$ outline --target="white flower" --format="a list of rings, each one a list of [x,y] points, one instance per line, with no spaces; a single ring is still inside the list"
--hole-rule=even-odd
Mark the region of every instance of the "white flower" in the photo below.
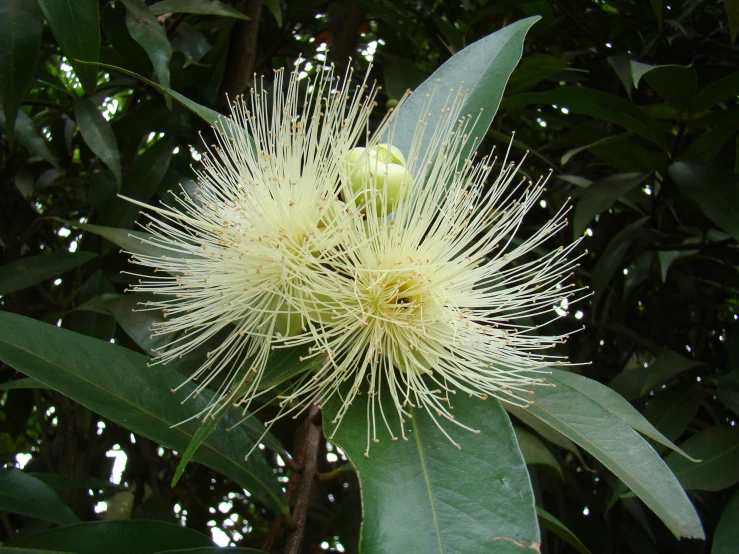
[[[461,114],[463,95],[459,95],[445,107],[431,130],[427,112],[419,120],[407,158],[390,155],[394,123],[391,117],[364,150],[351,151],[344,166],[342,196],[349,208],[362,212],[351,220],[348,233],[341,236],[340,256],[321,266],[323,276],[306,283],[306,289],[316,282],[320,287],[305,295],[303,312],[309,314],[311,335],[288,340],[288,344],[312,344],[312,355],[324,360],[319,370],[303,379],[282,401],[283,413],[296,412],[312,401],[323,405],[331,395],[341,394],[342,408],[332,416],[337,428],[357,394],[369,394],[367,454],[371,440],[378,441],[378,427],[385,426],[393,439],[405,438],[404,425],[413,408],[427,410],[444,434],[454,442],[437,418],[446,419],[473,432],[464,422],[455,420],[451,412],[454,394],[467,394],[484,400],[489,396],[524,407],[532,402],[533,386],[546,385],[547,366],[567,363],[549,349],[565,341],[567,334],[553,336],[539,335],[542,326],[530,322],[535,315],[557,320],[562,303],[577,292],[569,281],[578,256],[568,258],[579,242],[542,254],[532,252],[566,225],[566,208],[561,209],[549,222],[522,239],[516,236],[528,210],[536,203],[545,185],[518,177],[507,152],[501,170],[492,183],[485,182],[495,163],[494,159],[461,156],[463,149],[476,144],[466,133],[475,121]],[[383,410],[378,396],[390,394],[396,414]],[[429,149],[419,150],[430,132]]]
[[[376,90],[364,82],[355,88],[348,73],[339,85],[330,69],[324,69],[316,83],[307,82],[307,92],[301,96],[297,67],[283,92],[284,70],[277,70],[271,96],[262,82],[251,94],[249,106],[241,98],[232,107],[233,117],[217,124],[217,144],[207,149],[196,192],[174,195],[176,207],[149,208],[147,229],[154,237],[148,242],[164,250],[165,256],[133,254],[132,263],[153,269],[154,275],[143,273],[132,291],[159,294],[162,300],[147,302],[144,309],[164,310],[165,322],[154,325],[153,334],[171,336],[171,342],[157,354],[155,363],[167,363],[190,352],[223,331],[225,339],[214,347],[192,378],[198,381],[196,395],[208,385],[218,390],[212,402],[199,416],[208,415],[226,405],[241,402],[247,405],[256,393],[268,357],[274,344],[287,336],[300,335],[306,319],[300,311],[300,297],[306,284],[321,289],[320,283],[311,283],[324,263],[328,263],[342,232],[347,231],[350,216],[338,196],[343,160],[366,130]]]

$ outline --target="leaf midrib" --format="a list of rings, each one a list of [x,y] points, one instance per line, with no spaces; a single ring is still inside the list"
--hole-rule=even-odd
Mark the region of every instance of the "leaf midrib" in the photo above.
[[[148,411],[124,398],[112,395],[108,390],[96,383],[78,374],[66,369],[62,366],[37,354],[17,345],[4,340],[0,340],[0,344],[5,344],[12,348],[25,353],[33,358],[39,359],[62,372],[90,385],[99,390],[101,390],[117,399],[125,404],[134,408],[139,412],[169,427],[169,429],[174,429],[176,433],[186,438],[191,436],[179,427],[171,427],[170,423],[155,414]],[[203,446],[212,453],[215,453],[218,458],[224,460],[230,465],[248,474],[258,482],[264,482],[244,467],[238,464],[230,458],[222,454],[210,444],[204,441]],[[280,498],[275,495],[266,485],[264,489],[276,502],[280,506],[284,508]],[[140,431],[136,431],[143,435]]]
[[[433,521],[441,554],[445,553],[444,545],[442,539],[440,526],[436,510],[433,492],[431,486],[430,478],[427,467],[423,450],[420,439],[420,434],[417,422],[417,417],[413,417],[411,420],[417,446],[421,468],[424,478],[426,484]]]

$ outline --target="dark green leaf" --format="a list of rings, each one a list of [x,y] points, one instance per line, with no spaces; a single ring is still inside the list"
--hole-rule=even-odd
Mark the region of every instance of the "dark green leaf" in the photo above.
[[[518,66],[512,73],[506,89],[506,95],[516,94],[532,88],[537,84],[563,71],[567,66],[567,62],[560,58],[545,54],[534,54],[523,58]]]
[[[739,71],[736,71],[712,83],[699,91],[695,97],[692,105],[691,110],[696,113],[713,107],[722,102],[736,99],[739,88]],[[736,5],[739,6],[739,1]]]
[[[277,23],[278,27],[282,27],[283,20],[282,19],[282,14],[279,2],[279,0],[264,0],[264,3],[270,11],[275,19],[276,23]]]
[[[121,168],[120,157],[115,137],[109,123],[92,102],[86,99],[80,99],[74,102],[74,114],[82,136],[88,146],[110,169],[119,183],[121,179]]]
[[[687,358],[671,350],[664,350],[650,365],[646,373],[646,377],[642,389],[642,395],[647,392],[671,379],[682,372],[704,365],[702,362]]]
[[[59,252],[46,255],[38,255],[25,257],[0,267],[0,295],[4,295],[36,285],[52,278],[58,277],[66,272],[87,262],[96,257],[96,254],[87,252]]]
[[[182,550],[171,550],[163,551],[156,554],[224,554],[224,552],[227,554],[264,554],[263,551],[249,548],[236,547],[227,549],[218,547],[203,547],[201,548],[193,548]]]
[[[672,441],[677,440],[685,430],[695,415],[703,399],[702,389],[696,385],[680,384],[661,391],[650,399],[644,411],[644,416],[667,438]],[[666,448],[658,447],[656,451],[663,453]]]
[[[460,451],[441,433],[426,410],[412,410],[413,416],[406,424],[407,440],[392,441],[384,432],[379,443],[373,443],[368,458],[364,454],[368,442],[366,395],[357,397],[332,439],[346,454],[355,468],[360,481],[364,514],[360,550],[365,554],[401,552],[430,554],[448,552],[474,552],[519,553],[529,548],[536,551],[540,542],[532,495],[527,471],[507,415],[496,400],[485,402],[463,396],[454,399],[455,419],[482,431],[479,435],[460,429],[448,428],[461,446]],[[323,406],[325,432],[329,436],[334,426],[330,421],[340,402],[332,399]],[[389,395],[383,394],[384,410],[387,415],[396,409],[386,401]]]
[[[50,389],[51,387],[32,378],[20,378],[0,384],[0,390],[27,389]]]
[[[514,425],[514,429],[517,441],[525,462],[528,465],[546,465],[553,468],[559,475],[563,482],[564,478],[561,467],[552,453],[538,437],[521,426]]]
[[[630,66],[631,59],[629,56],[621,55],[616,56],[610,56],[606,59],[613,69],[619,79],[624,86],[628,97],[631,100],[633,85],[633,81],[631,75],[631,64]]]
[[[171,44],[163,28],[157,20],[155,16],[142,0],[121,0],[127,9],[126,18],[126,25],[132,37],[146,52],[153,66],[160,84],[166,87],[170,87],[170,69],[169,65],[172,54]]]
[[[637,88],[642,77],[656,93],[670,105],[680,112],[685,112],[690,108],[697,91],[697,76],[693,68],[675,65],[664,65],[654,66],[631,61],[631,71],[635,89]]]
[[[2,510],[48,521],[62,525],[77,523],[79,519],[50,486],[42,481],[17,469],[0,469],[0,510]]]
[[[557,388],[537,387],[533,403],[526,411],[554,428],[577,443],[600,461],[637,494],[658,516],[677,537],[704,538],[704,533],[698,516],[677,479],[653,449],[626,423],[594,401],[553,376],[551,380]],[[693,463],[680,457],[687,464]]]
[[[230,6],[224,4],[216,0],[164,0],[154,4],[149,8],[152,13],[157,16],[163,15],[169,13],[185,13],[207,15],[211,15],[249,20],[247,16]]]
[[[29,474],[53,488],[57,492],[62,492],[71,490],[88,489],[112,489],[121,488],[120,486],[105,480],[93,478],[79,479],[68,479],[57,473],[38,473],[34,472]]]
[[[98,4],[98,0],[37,0],[62,51],[73,67],[86,93],[92,94],[97,86],[97,67],[79,62],[91,62],[95,63],[99,61],[101,40]]]
[[[677,162],[669,166],[669,174],[682,192],[686,194],[699,204],[706,217],[723,230],[739,240],[739,193],[739,175],[733,172],[720,169],[712,165],[695,162]]]
[[[84,336],[14,314],[0,312],[0,358],[13,367],[45,383],[110,420],[179,452],[184,451],[197,430],[198,422],[193,421],[172,427],[204,409],[211,397],[207,391],[182,403],[195,387],[190,383],[184,384],[174,396],[170,391],[181,385],[182,377],[176,371],[160,365],[155,368],[147,368],[149,358],[113,344]],[[195,455],[194,459],[223,473],[251,492],[276,513],[288,513],[284,497],[268,463],[260,456],[253,456],[244,462],[244,456],[254,443],[245,430],[235,425],[235,420],[228,416],[223,426],[217,428]],[[235,428],[226,433],[225,426]]]
[[[658,251],[658,259],[660,266],[660,270],[663,284],[666,281],[667,276],[670,266],[677,260],[681,258],[691,256],[697,254],[699,250],[675,250],[671,251]]]
[[[26,92],[31,84],[40,50],[43,25],[43,16],[36,2],[27,0],[6,0],[0,4],[0,36],[2,40],[0,48],[0,102],[3,107],[5,121],[16,121],[16,114]],[[12,145],[13,127],[9,126],[6,130]]]
[[[582,193],[575,209],[573,220],[573,232],[575,237],[580,236],[590,222],[595,216],[608,209],[621,197],[644,182],[650,174],[636,173],[623,173],[606,177],[592,184]]]
[[[61,549],[79,554],[101,554],[101,546],[104,545],[104,554],[153,554],[169,549],[212,546],[213,542],[209,537],[181,525],[153,520],[135,519],[131,520],[85,522],[49,530],[15,541],[14,546],[29,548]]]
[[[220,409],[216,415],[207,418],[200,426],[185,450],[182,454],[181,458],[171,482],[171,487],[174,488],[182,475],[187,465],[203,442],[209,437],[226,414],[227,410]]]
[[[405,58],[386,54],[382,55],[384,71],[384,87],[389,99],[400,100],[409,88],[413,90],[424,81],[427,75],[413,62]]]
[[[711,554],[734,554],[739,543],[739,490],[737,490],[726,505],[722,514],[715,532]]]
[[[663,19],[663,0],[650,0],[652,7],[657,19],[658,23],[658,27],[661,28]]]
[[[41,549],[33,548],[20,548],[5,546],[0,546],[0,553],[5,554],[77,554],[70,552],[66,551]]]
[[[511,24],[465,48],[459,52],[433,73],[396,112],[393,144],[409,156],[411,143],[421,111],[434,114],[428,118],[428,128],[434,128],[441,109],[447,102],[449,88],[466,93],[462,113],[472,115],[473,119],[479,116],[477,124],[467,132],[472,137],[483,137],[498,109],[506,83],[521,57],[524,37],[533,24],[539,20],[538,15]],[[422,153],[427,149],[431,139],[431,133],[426,133],[420,149]],[[429,105],[427,95],[433,96]]]
[[[540,523],[542,527],[550,531],[572,546],[578,552],[582,554],[591,554],[589,549],[586,548],[573,532],[560,521],[551,514],[542,508],[538,506],[536,508]]]
[[[729,122],[716,125],[706,131],[692,141],[679,156],[677,160],[686,161],[713,162],[729,140],[733,141],[736,137],[739,130],[739,122]]]
[[[35,128],[33,122],[24,112],[19,110],[16,115],[14,126],[14,133],[19,143],[25,147],[30,153],[35,155],[49,163],[61,171],[61,167],[54,156],[49,149],[47,143],[39,134]],[[4,111],[0,109],[0,124],[6,129],[9,127],[8,123],[5,119]]]
[[[665,459],[685,489],[693,489],[711,491],[717,491],[730,487],[739,482],[739,466],[736,462],[739,451],[739,429],[727,426],[717,426],[705,430],[691,437],[679,445],[683,450],[693,457],[702,460],[698,463],[694,463],[673,453],[669,454]]]
[[[736,40],[737,35],[739,32],[739,0],[724,0],[724,5],[729,22],[731,33],[731,39],[732,45]]]

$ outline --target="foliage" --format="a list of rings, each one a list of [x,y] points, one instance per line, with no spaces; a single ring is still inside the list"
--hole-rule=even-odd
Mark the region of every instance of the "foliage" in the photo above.
[[[0,7],[0,241],[0,425],[0,503],[8,552],[86,552],[101,541],[125,552],[210,552],[211,537],[249,551],[289,552],[301,497],[309,505],[302,551],[391,552],[509,552],[540,548],[540,552],[729,553],[739,524],[736,417],[739,413],[739,176],[739,66],[737,1],[558,0],[431,2],[400,0],[335,1],[89,0],[73,2],[6,0]],[[585,326],[563,348],[577,367],[551,376],[558,388],[536,391],[535,404],[526,410],[458,398],[455,408],[483,433],[456,437],[464,447],[460,453],[423,417],[414,418],[411,441],[383,441],[364,459],[364,410],[352,410],[332,442],[315,442],[316,476],[306,495],[298,477],[310,466],[306,444],[318,419],[280,421],[265,435],[260,421],[277,413],[270,403],[228,434],[239,413],[225,414],[217,426],[174,425],[196,412],[204,397],[182,404],[169,391],[202,362],[207,347],[165,367],[147,368],[148,355],[165,344],[148,330],[161,313],[132,311],[139,299],[125,294],[130,266],[118,248],[135,251],[146,231],[133,229],[140,209],[117,198],[117,193],[146,203],[171,202],[169,190],[191,186],[197,164],[230,97],[243,92],[253,71],[270,82],[273,68],[290,67],[302,56],[307,78],[329,57],[342,74],[350,60],[362,73],[372,59],[371,74],[383,85],[373,127],[407,90],[467,83],[469,112],[482,113],[479,133],[493,120],[479,151],[509,143],[531,180],[553,171],[539,208],[528,214],[520,231],[530,235],[571,197],[571,225],[551,240],[562,247],[584,232],[587,251],[575,276],[594,293],[554,324],[554,335]],[[269,385],[280,386],[304,368],[296,357],[273,357]],[[243,458],[256,441],[262,450]]]

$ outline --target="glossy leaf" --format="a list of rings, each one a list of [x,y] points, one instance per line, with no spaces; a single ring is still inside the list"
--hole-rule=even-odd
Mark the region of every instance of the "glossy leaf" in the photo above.
[[[121,168],[120,157],[115,137],[109,123],[103,116],[92,102],[86,99],[80,99],[74,102],[74,114],[83,139],[93,153],[97,155],[113,173],[120,184],[121,178]]]
[[[93,94],[97,86],[97,67],[80,62],[91,62],[95,63],[99,61],[101,42],[98,0],[37,0],[62,51],[71,64],[86,93]]]
[[[425,410],[412,410],[413,416],[406,424],[407,440],[392,441],[384,428],[378,430],[379,443],[372,443],[368,458],[364,455],[367,442],[366,395],[357,397],[331,440],[344,451],[355,468],[360,481],[364,514],[360,550],[365,554],[393,552],[421,552],[428,554],[451,552],[465,553],[494,551],[501,554],[537,550],[540,542],[532,494],[527,471],[508,417],[498,402],[493,400],[485,402],[463,396],[454,399],[455,419],[480,430],[480,434],[473,434],[445,422],[445,427],[462,447],[458,451],[439,430]],[[334,426],[330,421],[340,402],[333,399],[323,406],[324,430],[329,437]],[[384,400],[385,414],[393,413],[395,409]]]
[[[462,113],[472,115],[473,119],[479,117],[476,125],[467,131],[470,136],[482,139],[498,109],[508,79],[521,58],[523,42],[527,32],[540,17],[531,17],[511,24],[461,50],[432,74],[396,112],[393,139],[393,144],[407,155],[410,151],[411,143],[421,111],[433,114],[428,120],[429,129],[434,127],[441,109],[446,103],[449,88],[459,91],[465,95]],[[427,133],[420,149],[421,153],[425,152],[431,139],[431,133]],[[429,104],[427,95],[433,95]]]
[[[739,490],[737,490],[726,505],[720,519],[714,535],[713,544],[711,554],[734,554],[739,543]]]
[[[665,460],[685,488],[710,491],[717,491],[730,487],[739,482],[739,466],[736,462],[739,451],[739,430],[729,426],[715,426],[694,435],[680,445],[682,449],[692,456],[701,460],[700,464],[693,463],[672,453]]]
[[[623,173],[606,177],[590,185],[582,194],[578,200],[573,218],[573,232],[575,237],[580,236],[590,222],[595,216],[608,209],[621,197],[641,184],[646,180],[649,174],[637,173]]]
[[[736,192],[739,188],[739,175],[733,172],[720,169],[712,165],[695,162],[681,162],[673,163],[668,169],[669,174],[682,192],[686,194],[699,204],[706,217],[723,230],[739,240],[739,196]]]
[[[693,68],[675,65],[664,65],[654,66],[631,61],[631,71],[635,89],[638,88],[640,80],[644,79],[654,91],[668,103],[680,112],[685,112],[690,108],[697,90],[697,76]]]
[[[686,457],[691,458],[667,438],[656,428],[637,410],[627,401],[616,392],[596,381],[570,372],[552,369],[553,378],[559,383],[564,383],[596,403],[636,431],[662,445]]]
[[[217,0],[164,0],[151,5],[149,8],[152,13],[157,16],[163,15],[169,13],[183,13],[218,16],[249,20],[247,16],[230,6],[222,3]]]
[[[44,482],[22,471],[15,469],[0,469],[0,510],[6,511],[63,525],[75,523],[80,520],[50,486]]]
[[[536,387],[535,402],[527,410],[534,416],[553,427],[580,445],[623,481],[663,521],[676,537],[703,538],[704,533],[698,516],[677,479],[654,450],[626,423],[594,401],[553,376],[551,380],[556,388]],[[687,464],[693,464],[689,460],[679,457]]]
[[[98,521],[79,523],[44,531],[15,541],[14,546],[25,548],[58,549],[65,550],[79,554],[100,554],[103,544],[105,554],[153,554],[169,549],[213,546],[213,542],[210,538],[194,530],[177,524],[160,521],[140,519],[113,521]]]
[[[126,7],[126,25],[132,37],[146,52],[153,66],[159,82],[166,87],[170,87],[170,61],[172,54],[171,44],[162,26],[151,11],[142,0],[121,0]]]
[[[197,430],[198,422],[192,421],[173,427],[201,411],[208,402],[210,394],[206,391],[182,404],[194,387],[188,382],[174,396],[170,391],[181,385],[183,378],[178,372],[160,365],[155,368],[147,368],[147,357],[118,346],[10,313],[0,313],[0,359],[22,372],[43,382],[112,421],[179,452],[184,451]],[[253,443],[244,429],[236,425],[229,434],[224,428],[233,426],[235,421],[228,415],[225,424],[217,429],[196,453],[194,459],[226,475],[248,490],[276,513],[288,513],[284,497],[268,463],[260,456],[253,456],[245,463],[244,456]]]
[[[703,365],[701,362],[687,358],[671,350],[664,350],[650,365],[647,370],[645,380],[642,386],[642,395],[649,391],[683,372]]]
[[[591,554],[590,550],[586,547],[582,543],[575,534],[560,521],[551,514],[542,508],[538,506],[536,508],[540,523],[543,528],[548,530],[555,534],[581,554]]]
[[[559,475],[563,482],[564,478],[561,467],[552,453],[540,439],[535,434],[528,431],[520,426],[514,425],[514,429],[517,441],[525,462],[528,465],[545,465],[554,469]]]
[[[30,287],[61,275],[95,258],[96,254],[88,252],[58,252],[46,255],[28,256],[4,265],[0,269],[0,295],[9,294]]]
[[[0,35],[2,42],[0,49],[0,102],[3,108],[5,121],[15,121],[17,112],[22,100],[32,81],[40,50],[43,27],[43,15],[36,2],[25,0],[6,0],[0,4]],[[13,126],[9,126],[6,132],[12,144]]]

